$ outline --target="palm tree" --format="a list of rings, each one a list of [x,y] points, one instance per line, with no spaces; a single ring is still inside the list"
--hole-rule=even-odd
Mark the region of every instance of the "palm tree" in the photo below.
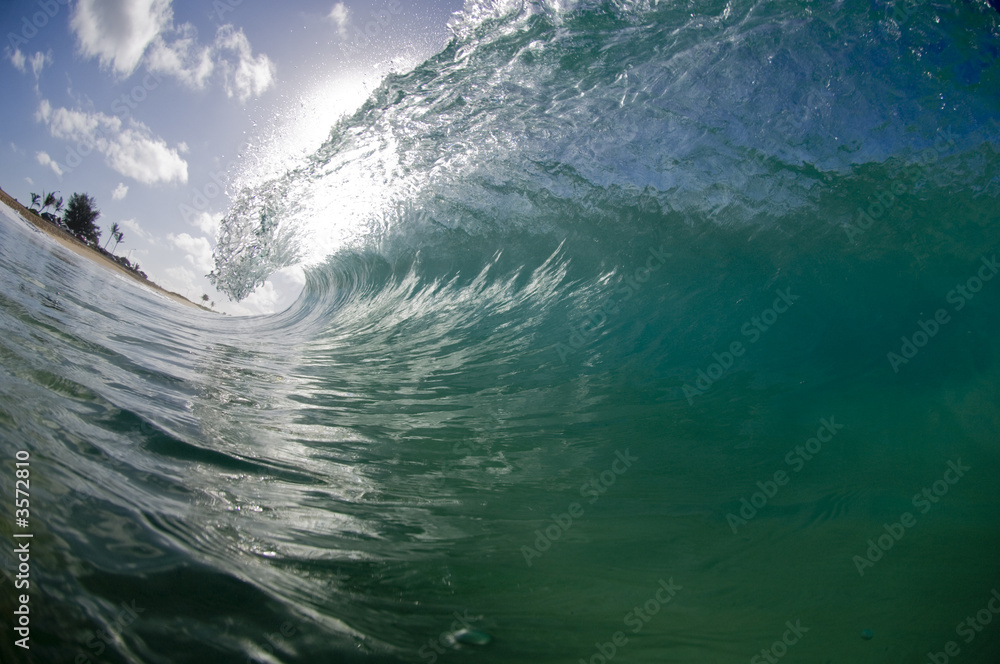
[[[120,227],[118,223],[114,222],[111,227],[109,236],[104,249],[106,250],[109,243],[113,239],[117,236],[120,231]]]
[[[30,193],[31,201],[31,206],[28,208],[34,210],[34,206],[41,204],[41,196],[37,194],[32,192]]]
[[[54,196],[56,192],[50,192],[45,194],[40,209],[43,212],[46,208],[53,207],[57,213],[62,208],[62,198],[58,199]]]
[[[38,210],[40,216],[45,219],[53,223],[57,223],[58,219],[57,214],[63,210],[63,201],[62,197],[56,198],[54,191],[44,195],[44,197],[41,202],[41,206]],[[44,211],[50,207],[54,210],[55,214],[51,212]]]
[[[116,244],[114,248],[112,248],[112,254],[116,250],[118,245],[124,238],[123,232],[119,229],[114,235],[116,240]]]

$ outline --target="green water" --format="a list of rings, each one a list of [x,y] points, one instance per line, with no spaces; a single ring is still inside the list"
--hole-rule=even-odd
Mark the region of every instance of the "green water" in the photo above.
[[[931,5],[896,21],[892,8],[842,5],[836,11],[793,3],[594,3],[567,9],[539,2],[505,16],[473,3],[447,49],[408,74],[393,76],[297,170],[238,194],[220,235],[215,278],[234,298],[289,261],[305,261],[309,283],[292,309],[274,316],[240,319],[183,309],[60,250],[7,215],[0,226],[0,438],[3,504],[12,505],[15,453],[31,457],[31,653],[0,641],[3,662],[680,662],[993,662],[1000,653],[999,569],[1000,381],[996,105],[998,16],[988,4]],[[13,616],[16,559],[5,546],[0,614]],[[8,508],[0,511],[5,536],[22,531]]]

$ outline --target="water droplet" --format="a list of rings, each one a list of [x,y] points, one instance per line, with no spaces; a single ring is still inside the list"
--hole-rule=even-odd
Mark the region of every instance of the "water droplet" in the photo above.
[[[874,636],[874,635],[873,631],[869,629],[866,629],[862,631],[861,635],[864,640],[871,640]]]

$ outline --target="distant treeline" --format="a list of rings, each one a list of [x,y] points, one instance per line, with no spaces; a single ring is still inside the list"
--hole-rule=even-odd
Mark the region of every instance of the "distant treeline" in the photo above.
[[[74,235],[77,239],[121,265],[143,277],[148,278],[140,269],[138,264],[132,264],[127,258],[116,256],[113,252],[124,239],[124,234],[118,223],[113,223],[106,244],[102,248],[99,243],[102,232],[95,223],[101,214],[93,197],[87,194],[73,193],[66,205],[61,197],[56,198],[55,191],[41,194],[31,193],[31,204],[28,209],[41,218]],[[109,252],[107,248],[111,241],[115,239],[115,244]]]

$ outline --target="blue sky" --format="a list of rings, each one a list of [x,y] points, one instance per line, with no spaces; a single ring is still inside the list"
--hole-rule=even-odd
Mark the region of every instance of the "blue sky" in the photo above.
[[[408,69],[440,49],[448,40],[447,20],[462,7],[462,0],[344,0],[66,0],[8,0],[0,4],[2,122],[0,126],[0,187],[25,204],[31,192],[55,191],[67,200],[74,191],[92,194],[103,214],[98,222],[104,231],[117,221],[126,235],[116,252],[138,262],[154,281],[195,301],[206,292],[220,310],[235,314],[265,313],[283,309],[295,298],[304,280],[299,268],[281,271],[248,300],[234,305],[207,282],[217,225],[230,202],[221,186],[250,181],[276,171],[318,147],[340,115],[356,109],[387,72]]]

